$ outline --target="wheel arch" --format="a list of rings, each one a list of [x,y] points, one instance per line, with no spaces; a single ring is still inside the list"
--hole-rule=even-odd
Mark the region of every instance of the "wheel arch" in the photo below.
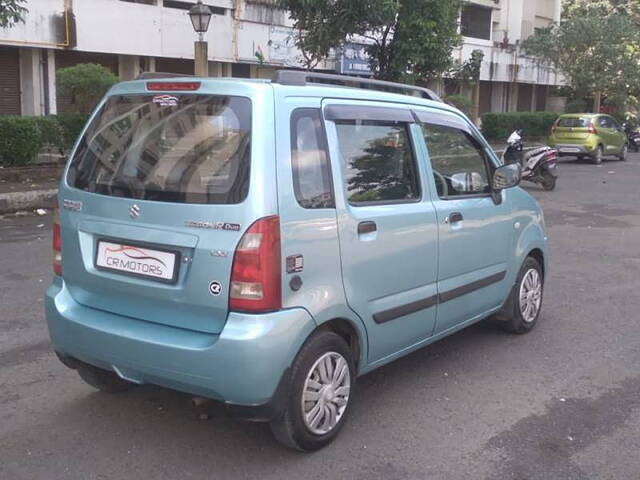
[[[312,332],[310,336],[321,331],[329,331],[335,333],[344,339],[349,346],[358,372],[366,363],[366,337],[361,333],[356,325],[351,321],[345,318],[333,318],[322,323]]]
[[[546,258],[544,253],[541,249],[536,247],[529,251],[525,258],[531,257],[535,259],[540,264],[542,271],[543,278],[545,277],[546,273],[545,262]]]
[[[547,274],[549,265],[548,260],[548,254],[546,246],[546,235],[540,223],[533,221],[524,230],[519,237],[516,252],[516,268],[514,268],[513,281],[515,281],[515,277],[520,267],[527,257],[531,256],[537,260],[540,264],[542,269],[543,275]]]

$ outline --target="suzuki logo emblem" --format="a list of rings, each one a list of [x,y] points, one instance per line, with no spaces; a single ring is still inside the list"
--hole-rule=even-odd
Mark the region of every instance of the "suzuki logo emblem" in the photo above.
[[[135,204],[131,206],[129,210],[129,216],[133,219],[135,219],[139,217],[140,213],[140,209],[138,205]]]

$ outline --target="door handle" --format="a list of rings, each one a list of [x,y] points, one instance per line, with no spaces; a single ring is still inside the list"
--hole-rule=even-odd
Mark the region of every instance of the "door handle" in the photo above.
[[[373,221],[363,221],[358,224],[358,234],[361,235],[374,232],[377,231],[377,226],[375,222]]]
[[[458,212],[454,212],[445,217],[444,222],[448,224],[452,224],[457,223],[463,220],[463,216],[462,213]]]

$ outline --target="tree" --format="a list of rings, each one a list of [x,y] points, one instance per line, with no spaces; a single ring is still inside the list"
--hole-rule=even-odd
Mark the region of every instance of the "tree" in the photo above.
[[[565,75],[571,87],[578,91],[589,92],[595,95],[594,111],[599,111],[601,95],[617,97],[635,94],[640,87],[637,82],[640,75],[640,30],[631,15],[613,10],[598,10],[593,6],[580,10],[576,0],[575,9],[560,23],[540,31],[523,43],[524,50],[549,62]],[[609,2],[596,2],[604,4]]]
[[[118,81],[118,77],[111,72],[108,68],[98,64],[86,63],[64,68],[57,71],[57,82],[58,90],[60,95],[69,97],[79,113],[89,113],[100,99],[106,93],[108,89]]]
[[[305,56],[316,62],[327,57],[331,49],[339,47],[351,36],[363,36],[371,43],[367,48],[372,69],[377,79],[413,81],[417,79],[432,78],[448,70],[452,64],[451,52],[460,42],[457,23],[461,0],[441,1],[437,0],[280,0],[280,6],[288,10],[298,33],[296,43]]]
[[[21,5],[26,3],[26,0],[0,0],[0,28],[9,28],[20,22],[24,23],[24,16],[28,13],[28,9]]]
[[[393,17],[386,18],[382,23],[362,26],[370,33],[369,37],[374,43],[369,49],[373,69],[379,78],[390,80],[407,80],[413,83],[418,78],[433,78],[448,70],[452,64],[452,49],[459,45],[460,39],[458,32],[458,18],[461,4],[456,0],[443,1],[439,0],[403,0]]]
[[[364,14],[365,1],[339,0],[334,1],[322,0],[279,0],[279,7],[288,10],[294,23],[295,37],[295,42],[302,54],[304,67],[311,70],[322,60],[328,57],[332,48],[336,48],[343,43],[349,34],[354,30],[360,16]]]
[[[453,66],[449,71],[448,78],[456,81],[459,87],[464,85],[473,89],[473,100],[465,101],[466,97],[459,95],[454,95],[444,98],[446,102],[451,104],[461,110],[475,121],[479,120],[480,83],[479,83],[484,52],[477,49],[472,51],[470,58],[463,62],[458,60],[454,61]]]
[[[640,0],[564,0],[562,5],[563,9],[563,18],[592,14],[607,16],[611,14],[619,14],[628,15],[640,20]]]

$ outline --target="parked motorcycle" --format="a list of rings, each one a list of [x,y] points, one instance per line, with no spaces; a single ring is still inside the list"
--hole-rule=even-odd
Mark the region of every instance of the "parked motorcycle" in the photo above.
[[[636,152],[640,152],[640,132],[637,128],[633,128],[630,123],[624,123],[623,126],[624,131],[627,136],[629,148]]]
[[[503,161],[505,164],[516,163],[520,163],[522,170],[522,179],[534,183],[540,184],[546,190],[550,191],[554,189],[556,185],[557,175],[558,153],[556,149],[546,146],[534,149],[528,151],[524,151],[524,145],[522,139],[522,130],[515,130],[509,137],[507,141],[507,147],[503,154]]]

